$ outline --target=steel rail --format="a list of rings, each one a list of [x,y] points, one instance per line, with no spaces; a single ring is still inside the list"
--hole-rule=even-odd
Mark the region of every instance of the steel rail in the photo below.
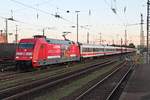
[[[116,91],[118,89],[116,88],[120,88],[119,87],[124,80],[133,68],[133,66],[134,66],[136,65],[132,65],[126,73],[121,79],[111,92],[107,97],[106,100],[110,100],[110,99]]]
[[[111,61],[108,61],[104,63],[99,65],[99,63],[97,66],[97,64],[87,67],[89,68],[79,70],[74,72],[72,72],[68,74],[62,75],[64,76],[54,77],[55,78],[50,77],[36,81],[32,82],[28,84],[21,85],[14,87],[10,88],[0,91],[1,98],[0,99],[5,100],[9,100],[16,99],[18,98],[32,93],[47,87],[54,86],[54,85],[65,81],[72,78],[76,77],[80,75],[86,74],[86,73],[94,70],[101,67],[111,64],[117,61],[115,60]]]
[[[94,89],[100,84],[106,80],[114,74],[126,64],[127,63],[124,63],[121,65],[122,66],[116,69],[105,77],[94,85],[81,94],[75,98],[75,100],[79,100],[88,93],[92,91]]]

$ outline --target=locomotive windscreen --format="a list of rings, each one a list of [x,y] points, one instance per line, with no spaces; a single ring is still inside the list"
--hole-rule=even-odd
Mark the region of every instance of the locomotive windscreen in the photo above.
[[[34,43],[19,43],[19,44],[18,48],[25,49],[30,49],[34,48]]]

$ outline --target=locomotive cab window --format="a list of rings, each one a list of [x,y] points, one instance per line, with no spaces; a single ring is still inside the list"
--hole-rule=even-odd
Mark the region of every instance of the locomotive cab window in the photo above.
[[[34,48],[34,44],[32,43],[19,43],[18,48],[25,49],[30,49]]]

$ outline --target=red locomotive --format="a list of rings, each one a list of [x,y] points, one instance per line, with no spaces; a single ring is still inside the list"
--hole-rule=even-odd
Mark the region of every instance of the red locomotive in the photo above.
[[[16,50],[16,57],[15,59],[18,66],[19,64],[19,67],[24,65],[25,69],[27,66],[31,66],[34,68],[38,68],[41,66],[52,64],[75,61],[80,61],[81,57],[83,59],[85,58],[101,56],[108,55],[123,53],[136,51],[133,49],[129,48],[125,48],[109,46],[97,45],[83,44],[79,44],[69,40],[63,40],[53,39],[49,39],[44,36],[38,35],[37,35],[33,37],[35,38],[21,39],[18,46]]]
[[[28,39],[21,39],[17,49],[16,52],[16,59],[17,65],[31,65],[35,68],[39,68],[37,67],[50,64],[62,63],[63,62],[76,61],[80,60],[80,57],[79,48],[78,44],[77,44],[73,42],[68,40],[69,41],[64,40],[52,39],[47,39],[46,37],[42,36],[34,36],[34,38]]]

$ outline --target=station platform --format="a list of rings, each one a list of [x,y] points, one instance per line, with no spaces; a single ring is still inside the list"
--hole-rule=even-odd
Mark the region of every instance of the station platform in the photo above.
[[[120,97],[119,100],[150,100],[150,63],[149,65],[147,64],[142,64],[137,66],[136,66],[128,82],[127,83],[127,84]]]

